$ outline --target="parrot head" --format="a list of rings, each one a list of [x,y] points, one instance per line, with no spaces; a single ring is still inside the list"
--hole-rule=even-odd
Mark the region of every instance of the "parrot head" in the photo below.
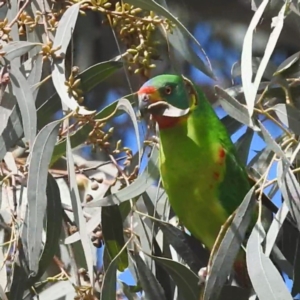
[[[142,114],[145,113],[150,113],[158,124],[160,129],[169,128],[186,121],[191,104],[190,95],[193,90],[190,82],[185,80],[182,76],[176,75],[159,75],[146,82],[138,91],[139,103],[139,108]],[[168,113],[164,113],[167,109]]]

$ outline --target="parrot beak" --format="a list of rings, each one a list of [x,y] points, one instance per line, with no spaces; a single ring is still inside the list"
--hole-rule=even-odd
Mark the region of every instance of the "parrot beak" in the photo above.
[[[142,87],[138,92],[139,105],[139,109],[142,115],[149,113],[152,114],[162,114],[164,110],[168,107],[167,103],[161,100],[159,94],[155,88],[146,86],[147,87]]]
[[[141,88],[138,92],[139,104],[139,109],[142,117],[143,116],[148,113],[158,116],[171,117],[176,118],[186,116],[189,114],[190,109],[188,108],[184,110],[178,108],[173,106],[165,101],[162,100],[158,92],[155,88],[146,86]]]

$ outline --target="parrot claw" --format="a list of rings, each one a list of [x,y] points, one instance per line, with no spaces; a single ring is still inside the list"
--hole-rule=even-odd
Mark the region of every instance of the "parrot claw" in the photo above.
[[[208,268],[206,267],[204,267],[200,269],[198,273],[199,279],[198,285],[201,285],[205,283],[208,279]]]

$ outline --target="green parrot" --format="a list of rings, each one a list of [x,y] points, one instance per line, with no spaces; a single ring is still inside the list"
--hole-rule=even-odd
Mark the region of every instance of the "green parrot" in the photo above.
[[[160,75],[149,80],[138,91],[140,111],[148,111],[159,126],[160,144],[159,167],[163,185],[168,196],[171,205],[175,213],[184,225],[196,238],[200,239],[210,251],[213,247],[221,227],[240,204],[251,187],[245,168],[238,158],[236,150],[226,129],[215,113],[203,92],[190,81],[178,75]],[[164,102],[185,112],[183,115],[170,116],[160,113]],[[241,268],[240,264],[235,264],[234,269],[238,272]],[[246,270],[245,255],[242,255],[244,270]]]

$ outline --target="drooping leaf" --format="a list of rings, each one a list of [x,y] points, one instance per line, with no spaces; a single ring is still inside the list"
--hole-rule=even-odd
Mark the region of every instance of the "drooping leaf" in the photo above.
[[[170,277],[170,276],[167,270],[160,264],[156,261],[155,262],[155,275],[158,281],[162,287],[165,293],[167,299],[173,299],[174,297],[175,287],[174,283]],[[152,253],[154,257],[158,257],[162,258],[163,254],[159,245],[155,238],[153,240],[153,249]]]
[[[263,77],[269,80],[271,80],[275,71],[276,71],[276,66],[270,61],[269,61],[265,70]],[[232,66],[231,72],[231,76],[234,78],[237,77],[241,75],[241,62],[239,61]],[[252,60],[252,68],[253,74],[256,74],[257,72],[262,59],[259,57],[253,57]]]
[[[48,267],[53,259],[54,255],[56,255],[58,250],[59,246],[60,235],[62,227],[62,212],[61,199],[59,189],[57,183],[50,173],[48,175],[46,192],[47,198],[47,209],[46,232],[46,240],[43,251],[40,257],[38,271],[37,275],[33,278],[31,283],[35,282],[41,277]]]
[[[205,286],[204,294],[203,299],[208,300],[218,299],[222,288],[228,277],[232,268],[232,266],[237,255],[243,242],[246,232],[251,220],[252,216],[253,209],[256,202],[254,192],[256,187],[253,187],[247,194],[241,204],[237,210],[236,214],[216,252],[211,268],[210,275]]]
[[[161,229],[168,244],[171,245],[180,256],[191,269],[194,272],[198,272],[200,268],[206,266],[209,258],[209,253],[198,240],[172,225],[164,222],[158,222],[157,220],[156,225]],[[153,216],[158,219],[159,217],[151,200],[149,196],[149,191],[148,191],[142,195],[144,201],[147,208],[148,214]]]
[[[288,161],[286,158],[285,154],[281,148],[276,142],[268,131],[263,124],[259,121],[258,122],[258,123],[260,127],[263,137],[268,146],[280,157],[286,162],[284,163],[288,163]]]
[[[61,47],[56,51],[64,56],[65,54],[74,30],[77,19],[78,13],[79,13],[80,3],[76,3],[69,7],[63,15],[58,24],[57,30],[53,44],[53,48]],[[88,111],[83,107],[78,105],[77,101],[67,91],[67,87],[65,84],[66,79],[65,74],[65,61],[63,57],[59,58],[56,58],[53,65],[52,74],[52,80],[55,88],[61,100],[69,109],[73,110],[77,109],[80,114],[92,114],[95,112]]]
[[[120,255],[118,255],[125,244],[123,230],[123,224],[122,219],[118,205],[111,205],[113,206],[102,207],[101,212],[101,220],[103,236],[106,247],[111,260],[113,260],[118,254],[117,266],[118,270],[122,272],[128,267],[128,260],[127,251],[123,251]]]
[[[27,242],[27,253],[25,252],[27,256],[29,268],[32,273],[32,277],[36,275],[38,271],[38,266],[42,243],[42,235],[44,216],[46,211],[47,201],[46,192],[48,172],[48,168],[58,133],[60,122],[60,121],[55,121],[45,126],[38,134],[33,144],[29,159],[29,165],[27,187],[27,193],[28,207],[26,220],[27,228],[27,236],[23,237]]]
[[[26,41],[13,41],[3,46],[4,47],[0,50],[5,52],[5,53],[4,57],[8,60],[10,61],[25,54],[34,48],[41,49],[42,45],[38,43],[34,43]]]
[[[124,251],[125,246],[120,253],[111,261],[109,265],[106,269],[103,280],[101,291],[101,296],[100,300],[115,300],[116,298],[116,285],[117,279],[116,281],[117,272],[117,268],[119,259],[119,255],[121,255]]]
[[[198,300],[200,293],[200,286],[198,285],[199,279],[195,273],[194,273],[181,263],[169,259],[153,256],[152,257],[153,259],[164,268],[165,268],[174,281],[178,288],[178,293],[185,299],[191,299]]]
[[[118,101],[117,108],[118,110],[122,110],[126,112],[129,116],[132,122],[134,127],[135,135],[137,143],[138,155],[138,162],[142,161],[141,160],[141,150],[140,135],[137,122],[136,114],[133,109],[129,100],[123,98]]]
[[[297,225],[298,230],[300,231],[300,186],[296,178],[291,169],[284,165],[281,159],[278,163],[277,168],[278,184],[281,191],[283,197],[291,215]]]
[[[79,231],[81,239],[80,240],[84,254],[88,270],[89,278],[93,287],[94,284],[94,274],[93,267],[95,263],[92,248],[91,241],[87,233],[86,226],[86,222],[83,213],[80,196],[76,180],[74,162],[70,140],[68,135],[67,137],[67,150],[66,148],[68,173],[70,189],[71,201],[74,215],[74,219]]]
[[[83,91],[87,92],[91,90],[95,87],[101,82],[103,81],[123,66],[123,62],[113,61],[105,61],[107,62],[102,62],[94,65],[88,68],[82,72],[78,74],[78,78],[80,78],[81,82],[80,86]]]
[[[74,133],[75,134],[70,135],[71,144],[73,148],[74,148],[82,144],[87,139],[88,135],[92,129],[92,126],[89,124],[85,124]],[[118,100],[110,104],[97,113],[95,117],[97,119],[105,119],[113,113],[116,109],[119,102]],[[54,150],[53,156],[51,161],[51,165],[56,162],[59,158],[65,154],[66,144],[66,140],[63,140],[57,144]],[[117,116],[119,112],[116,112],[115,116]]]
[[[299,61],[300,56],[300,52],[296,52],[296,53],[289,57],[280,64],[277,69],[274,75],[277,75],[287,70],[292,67],[295,63]]]
[[[273,246],[274,246],[281,228],[289,212],[288,206],[287,206],[285,202],[284,202],[278,211],[273,220],[268,231],[266,238],[265,248],[265,252],[266,256],[270,256]]]
[[[132,257],[136,264],[140,282],[141,286],[142,287],[145,294],[146,299],[151,300],[156,300],[158,299],[163,300],[167,300],[164,291],[152,272],[142,259],[139,253],[133,252]]]
[[[21,139],[24,133],[22,124],[20,111],[16,105],[16,101],[15,97],[11,94],[5,93],[1,101],[0,112],[1,117],[2,115],[2,121],[0,125],[0,159],[2,160],[7,152],[15,145],[17,141]]]
[[[221,119],[221,121],[226,128],[226,129],[230,136],[240,129],[244,125],[235,119],[230,116],[231,115],[227,115]]]
[[[252,120],[246,107],[244,106],[238,101],[228,94],[225,90],[218,86],[215,86],[215,91],[219,98],[219,100],[222,106],[226,112],[241,123],[253,128],[253,129],[257,129],[258,128],[254,125]]]
[[[13,89],[15,95],[20,109],[25,137],[31,148],[36,135],[37,129],[37,117],[35,105],[31,89],[23,75],[19,69],[12,64],[10,72],[10,78]]]
[[[260,300],[280,300],[284,299],[289,300],[293,300],[280,274],[269,258],[264,254],[262,248],[261,244],[265,236],[264,230],[260,222],[257,222],[251,234],[247,243],[247,253],[246,258],[248,271],[251,282],[256,293]]]
[[[253,36],[254,32],[258,24],[262,17],[263,13],[269,2],[269,0],[263,0],[252,18],[244,38],[242,51],[241,58],[241,77],[244,90],[245,97],[248,109],[249,115],[251,117],[253,113],[254,107],[255,96],[257,91],[254,86],[254,84],[252,81],[253,72],[252,69],[252,59],[253,55],[252,51],[253,47],[252,48]]]
[[[30,85],[33,95],[34,100],[36,100],[37,95],[39,88],[38,83],[40,82],[42,74],[43,66],[43,57],[42,55],[38,55],[33,59],[32,60],[32,68],[30,73],[27,79],[29,85]]]
[[[277,104],[272,108],[280,121],[289,129],[294,133],[298,135],[300,134],[300,111],[297,109],[289,105],[280,103],[281,104]]]
[[[248,160],[250,149],[251,143],[253,138],[254,132],[251,128],[247,128],[246,132],[241,136],[235,144],[237,151],[238,154],[241,161],[244,165],[246,165]]]
[[[90,67],[81,72],[78,76],[80,77],[81,81],[81,87],[84,91],[86,93],[90,91],[97,85],[103,81],[114,72],[116,71],[118,66],[114,65],[114,62],[110,61],[100,63]],[[57,93],[54,93],[51,97],[44,102],[42,106],[38,108],[38,120],[39,128],[47,124],[49,120],[52,116],[57,110],[61,109],[61,102],[59,97]],[[106,111],[111,111],[107,114],[110,114],[115,108],[118,101],[112,103],[105,108],[98,114],[106,113]]]

